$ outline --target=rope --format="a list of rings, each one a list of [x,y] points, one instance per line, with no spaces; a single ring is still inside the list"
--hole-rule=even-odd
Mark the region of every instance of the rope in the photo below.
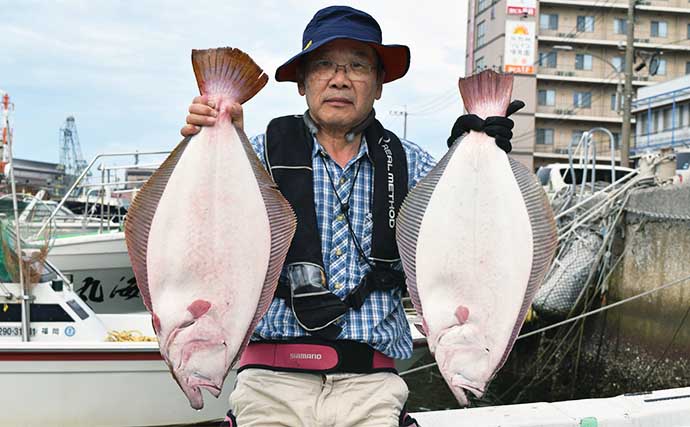
[[[110,330],[106,338],[106,341],[111,342],[157,342],[157,337],[145,336],[140,330],[123,330],[125,331]]]
[[[530,336],[549,330],[562,325],[576,321],[582,318],[588,317],[594,314],[599,313],[623,304],[640,298],[655,292],[659,291],[686,281],[690,280],[690,274],[689,276],[647,291],[603,307],[591,311],[583,314],[542,328],[519,336],[518,339],[524,338]]]
[[[644,292],[600,308],[588,312],[566,320],[520,335],[517,339],[521,339],[573,322],[610,309],[623,304],[640,298],[650,294],[676,285],[684,282],[690,280],[690,275],[672,282]],[[399,374],[401,376],[405,375],[438,365],[435,363],[431,363],[417,368],[410,369]]]

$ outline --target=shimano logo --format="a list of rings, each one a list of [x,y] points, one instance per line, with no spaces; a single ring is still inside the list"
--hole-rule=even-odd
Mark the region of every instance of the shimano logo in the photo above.
[[[290,359],[302,359],[317,360],[321,360],[322,358],[322,354],[316,353],[290,353]]]

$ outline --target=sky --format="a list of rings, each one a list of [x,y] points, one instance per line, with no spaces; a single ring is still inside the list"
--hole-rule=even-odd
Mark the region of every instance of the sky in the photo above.
[[[303,28],[319,8],[334,4],[344,4],[364,10],[374,16],[382,27],[384,43],[409,45],[411,52],[411,68],[403,79],[384,85],[382,98],[375,105],[378,119],[389,129],[403,137],[403,117],[389,114],[408,106],[407,137],[439,158],[445,152],[445,141],[462,107],[456,80],[464,74],[467,10],[467,1],[453,0],[422,2],[404,0],[332,2],[306,0],[200,1],[163,0],[135,1],[68,0],[42,1],[0,0],[0,90],[8,92],[15,107],[11,118],[14,131],[14,155],[19,158],[55,162],[59,160],[59,132],[68,116],[74,116],[84,157],[88,161],[98,154],[108,152],[170,150],[182,139],[179,133],[192,98],[198,94],[190,59],[191,50],[229,46],[244,49],[271,77],[265,88],[245,105],[245,131],[249,136],[264,132],[266,124],[274,117],[305,112],[306,104],[294,83],[274,81],[275,68],[300,51]]]

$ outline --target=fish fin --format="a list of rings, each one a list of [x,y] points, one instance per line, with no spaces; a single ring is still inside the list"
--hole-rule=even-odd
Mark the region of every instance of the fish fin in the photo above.
[[[496,371],[504,364],[521,329],[525,318],[535,296],[552,262],[557,246],[557,231],[555,219],[548,199],[543,189],[532,172],[519,161],[509,158],[510,163],[514,176],[522,194],[527,210],[532,230],[533,242],[533,260],[530,275],[522,305],[508,345],[500,362],[497,366]]]
[[[269,220],[271,239],[271,249],[268,267],[260,299],[254,317],[241,346],[232,364],[238,361],[256,326],[266,312],[274,297],[277,284],[289,248],[296,230],[297,219],[291,206],[279,190],[277,186],[260,161],[243,131],[236,129],[251,165],[259,186]]]
[[[492,70],[486,70],[466,78],[459,78],[459,87],[465,108],[469,113],[474,114],[484,119],[490,116],[505,116],[511,97],[513,85],[513,74],[497,73]]]
[[[396,240],[406,277],[407,288],[412,302],[419,316],[423,316],[422,306],[418,295],[416,279],[416,259],[417,243],[422,221],[433,192],[455,151],[461,144],[455,143],[433,169],[421,180],[407,196],[401,206],[396,228]]]
[[[148,310],[152,312],[151,298],[148,286],[147,265],[147,252],[149,232],[157,207],[173,171],[188,144],[190,137],[182,140],[156,171],[142,187],[135,197],[128,211],[125,223],[125,238],[130,259],[135,276],[137,285],[139,289],[144,303]]]
[[[426,337],[428,332],[425,329],[423,325],[418,323],[414,323],[414,325],[419,332],[421,334]]]
[[[227,47],[225,48],[198,50],[192,50],[192,63],[198,86],[202,95],[227,95],[233,101],[241,104],[249,100],[265,86],[268,81],[268,77],[258,65],[253,61],[249,55],[238,49]]]

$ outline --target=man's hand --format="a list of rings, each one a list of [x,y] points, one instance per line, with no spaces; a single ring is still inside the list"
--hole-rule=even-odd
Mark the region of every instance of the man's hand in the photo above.
[[[459,117],[456,121],[451,131],[451,134],[447,141],[449,148],[462,135],[472,130],[483,132],[490,136],[495,138],[497,146],[505,152],[509,154],[512,149],[511,140],[513,135],[512,130],[514,124],[512,120],[507,117],[526,106],[521,100],[514,100],[508,106],[505,117],[496,116],[487,118],[484,120],[473,114],[466,114]]]
[[[216,119],[221,112],[218,111],[214,102],[209,100],[207,95],[194,97],[189,109],[189,114],[186,118],[186,124],[180,131],[183,137],[193,136],[199,132],[202,126],[212,126],[216,123]],[[243,111],[242,107],[238,102],[230,105],[224,106],[224,110],[230,114],[233,125],[237,128],[243,130]]]

